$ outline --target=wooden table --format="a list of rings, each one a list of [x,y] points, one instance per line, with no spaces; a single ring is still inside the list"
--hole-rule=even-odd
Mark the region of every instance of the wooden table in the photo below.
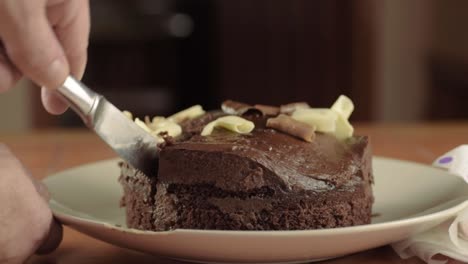
[[[51,131],[37,131],[18,134],[0,134],[0,142],[6,143],[33,174],[36,178],[43,178],[51,173],[89,162],[114,157],[114,153],[95,135],[83,130],[53,130]],[[378,124],[374,125],[364,124],[356,125],[358,134],[365,134],[371,136],[374,154],[426,163],[431,163],[435,158],[458,145],[468,142],[468,123],[453,123],[413,124]],[[57,251],[47,256],[33,256],[28,263],[87,263],[91,264],[104,263],[178,263],[178,262],[148,255],[114,246],[87,236],[65,227],[64,240]],[[394,253],[390,247],[386,246],[326,262],[323,263],[423,263],[416,258],[403,261]]]

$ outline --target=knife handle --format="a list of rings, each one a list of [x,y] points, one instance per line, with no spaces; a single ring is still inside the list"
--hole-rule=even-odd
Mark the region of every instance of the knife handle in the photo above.
[[[92,124],[94,109],[98,104],[99,101],[102,96],[88,88],[82,83],[73,77],[69,75],[62,86],[58,88],[58,92],[69,102],[72,109],[82,118],[86,125]]]

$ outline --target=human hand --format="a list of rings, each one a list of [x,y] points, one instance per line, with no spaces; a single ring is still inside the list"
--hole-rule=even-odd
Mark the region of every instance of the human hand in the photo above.
[[[61,241],[62,237],[62,228],[60,224],[54,220],[47,203],[48,195],[46,188],[39,182],[30,176],[21,164],[5,146],[0,143],[0,199],[1,203],[0,210],[0,263],[23,263],[28,257],[34,253],[48,253],[57,247]]]
[[[59,87],[70,74],[79,79],[84,73],[87,57],[88,38],[90,29],[89,6],[88,0],[0,0],[0,92],[12,88],[23,75],[43,87],[41,94],[42,101],[47,111],[54,114],[61,114],[67,109],[67,105],[53,90]]]

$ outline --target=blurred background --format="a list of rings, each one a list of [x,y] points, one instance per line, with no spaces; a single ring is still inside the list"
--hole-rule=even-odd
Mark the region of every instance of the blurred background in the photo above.
[[[329,107],[340,94],[346,94],[352,98],[357,107],[352,119],[356,121],[389,122],[468,119],[468,111],[465,104],[468,100],[468,35],[463,28],[468,22],[468,0],[387,0],[377,1],[367,0],[351,1],[329,0],[273,0],[135,0],[100,0],[91,2],[92,28],[89,50],[89,61],[84,82],[105,96],[119,107],[133,112],[137,115],[166,115],[194,104],[201,104],[207,109],[218,108],[223,99],[233,99],[248,103],[278,104],[301,100],[317,107]],[[70,111],[59,117],[48,115],[40,104],[39,89],[22,80],[18,88],[0,96],[0,131],[17,131],[55,126],[70,127],[81,126],[80,120]]]

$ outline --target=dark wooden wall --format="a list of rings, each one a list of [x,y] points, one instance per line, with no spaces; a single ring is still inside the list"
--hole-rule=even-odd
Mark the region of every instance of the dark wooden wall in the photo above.
[[[295,101],[306,101],[315,106],[325,107],[330,105],[339,94],[347,94],[359,105],[353,118],[361,120],[370,120],[372,105],[371,97],[374,60],[372,31],[374,26],[369,1],[341,1],[337,0],[315,1],[302,0],[280,1],[261,0],[251,1],[247,0],[233,1],[218,1],[218,32],[220,44],[219,85],[221,97],[239,100],[250,103],[280,104]]]
[[[453,120],[460,119],[468,119],[468,109],[467,105],[468,99],[468,62],[458,59],[450,59],[439,55],[431,57],[429,64],[430,79],[429,100],[426,111],[427,114],[426,119],[435,120],[440,120],[449,119]]]

